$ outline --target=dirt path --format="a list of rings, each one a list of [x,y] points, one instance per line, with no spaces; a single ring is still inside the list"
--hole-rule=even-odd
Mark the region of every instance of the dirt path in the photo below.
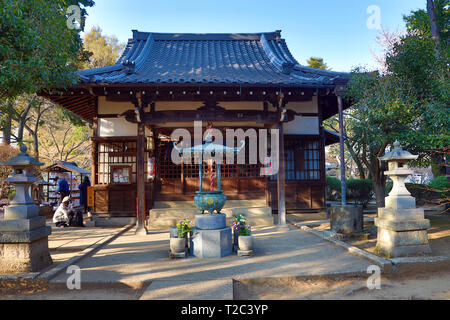
[[[437,300],[450,300],[450,272],[446,272],[392,279],[381,278],[381,289],[369,290],[366,285],[367,279],[356,278],[344,279],[339,278],[315,279],[304,279],[286,278],[282,279],[261,281],[251,280],[236,282],[234,289],[234,299],[251,300],[298,300],[302,299],[313,300],[325,300],[329,299],[336,300],[407,300],[415,299],[422,300],[430,299]]]
[[[366,285],[367,279],[361,278],[299,278],[257,279],[234,281],[233,292],[234,300],[429,300],[450,300],[450,270],[449,272],[433,273],[394,278],[393,279],[381,277],[381,289],[369,290]],[[128,287],[114,288],[107,286],[103,287],[99,286],[83,288],[79,290],[56,289],[50,290],[45,283],[29,283],[19,282],[7,284],[3,281],[0,286],[0,300],[71,300],[75,299],[86,300],[137,300],[145,290],[145,287]]]

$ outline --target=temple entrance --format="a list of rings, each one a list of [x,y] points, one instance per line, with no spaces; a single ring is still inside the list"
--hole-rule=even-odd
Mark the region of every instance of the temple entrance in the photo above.
[[[199,177],[198,164],[194,163],[193,155],[190,164],[174,164],[171,159],[171,155],[173,148],[172,142],[168,138],[159,140],[157,148],[157,179],[159,183],[159,187],[154,200],[159,201],[171,200],[184,201],[192,200],[195,194],[199,189]],[[221,168],[222,188],[229,199],[241,200],[254,199],[266,200],[266,185],[269,178],[260,175],[261,164],[227,164],[225,158]],[[210,167],[204,164],[203,169],[203,190],[210,190]],[[248,156],[248,147],[246,146],[246,156]]]

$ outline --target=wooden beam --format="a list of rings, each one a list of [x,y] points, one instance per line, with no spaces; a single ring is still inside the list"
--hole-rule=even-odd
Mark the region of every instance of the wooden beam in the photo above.
[[[91,171],[92,177],[91,175],[92,184],[94,185],[98,183],[97,175],[98,157],[98,144],[96,141],[92,141],[92,164]],[[98,97],[95,102],[94,110],[93,125],[92,124],[93,132],[92,137],[97,137],[98,135],[98,120],[96,116],[98,112]]]
[[[163,124],[169,122],[185,122],[202,121],[207,122],[211,121],[218,122],[244,122],[267,123],[271,123],[276,124],[279,120],[280,116],[279,112],[265,112],[261,110],[228,110],[225,109],[221,110],[172,110],[168,111],[146,112],[142,114],[142,122],[150,125]],[[137,123],[134,110],[130,110],[123,114],[127,120],[127,121]],[[288,121],[294,120],[294,113],[288,113]]]
[[[141,122],[142,123],[138,123],[137,142],[137,170],[136,177],[137,189],[138,211],[138,217],[137,228],[136,233],[148,234],[145,225],[145,179],[145,165],[144,161],[145,145],[145,124]]]
[[[286,222],[286,215],[285,192],[285,169],[284,142],[283,123],[279,122],[278,126],[279,134],[279,167],[277,177],[278,206],[278,227],[281,229],[288,229]]]
[[[339,127],[340,149],[340,159],[341,165],[340,163],[341,179],[341,201],[342,205],[346,205],[346,189],[345,170],[345,166],[344,143],[344,132],[343,109],[343,103],[342,96],[338,94],[338,98],[339,120]]]

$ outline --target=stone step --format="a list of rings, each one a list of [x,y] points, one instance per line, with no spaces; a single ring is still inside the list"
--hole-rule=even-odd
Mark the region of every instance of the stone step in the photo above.
[[[217,280],[194,281],[186,280],[154,280],[139,299],[141,300],[233,300],[233,279],[219,279]],[[186,288],[190,288],[187,291]]]
[[[120,226],[135,225],[138,218],[134,217],[107,217],[93,216],[93,218],[92,223],[89,223],[89,226],[103,227]]]
[[[200,213],[198,209],[187,208],[181,209],[167,208],[165,209],[154,209],[150,210],[149,223],[149,227],[154,228],[168,228],[176,226],[178,221],[186,218],[191,220],[195,225],[195,215]],[[255,226],[269,226],[274,224],[271,208],[267,206],[262,206],[260,207],[239,207],[222,209],[222,213],[226,214],[227,218],[227,225],[231,226],[233,220],[235,215],[240,214],[246,217],[249,221],[250,225]]]
[[[176,209],[181,208],[185,209],[190,208],[194,209],[196,208],[194,203],[192,199],[192,201],[155,201],[153,208],[156,209],[169,209],[171,208]],[[227,200],[225,204],[224,208],[247,207],[259,207],[266,206],[266,201],[263,199],[255,199],[253,200]]]

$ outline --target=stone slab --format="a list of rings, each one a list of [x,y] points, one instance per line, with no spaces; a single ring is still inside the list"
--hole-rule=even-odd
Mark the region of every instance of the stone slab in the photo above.
[[[40,228],[24,232],[0,232],[0,243],[30,243],[43,238],[51,234],[51,226],[46,226]]]
[[[393,231],[408,231],[423,230],[427,230],[430,226],[430,222],[428,219],[414,220],[403,220],[397,221],[382,219],[374,218],[374,222],[377,227]]]
[[[414,197],[410,196],[399,196],[393,195],[395,196],[389,196],[385,198],[385,206],[386,208],[399,209],[409,209],[416,208],[416,201]]]
[[[200,230],[196,229],[193,234],[191,253],[196,257],[203,258],[213,258],[224,257],[232,254],[232,245],[231,228],[227,227],[222,229],[216,230]]]
[[[426,230],[404,231],[395,231],[384,229],[378,228],[378,242],[387,244],[391,246],[395,246],[414,245],[428,244],[428,235]]]
[[[103,217],[93,216],[93,221],[95,221],[95,226],[98,227],[120,226],[122,226],[135,225],[137,221],[137,218],[133,217]]]
[[[270,207],[266,206],[262,206],[258,207],[245,207],[225,208],[220,211],[228,216],[226,217],[233,217],[236,215],[240,214],[246,217],[267,216],[271,216],[272,214],[272,210]]]
[[[218,280],[197,281],[177,280],[173,281],[167,280],[154,280],[140,298],[140,300],[233,300],[233,279],[220,279]]]
[[[380,219],[393,220],[401,221],[399,220],[419,220],[424,219],[424,209],[420,208],[404,209],[380,208],[378,208],[378,218]]]
[[[192,200],[187,201],[155,201],[153,208],[156,209],[186,209],[188,208],[198,210]],[[227,200],[223,208],[230,208],[251,207],[262,207],[266,205],[266,199],[255,199],[251,200]]]
[[[96,227],[96,221],[90,220],[86,221],[84,223],[86,227]]]
[[[44,227],[46,223],[46,221],[45,217],[41,216],[37,216],[29,219],[9,220],[0,220],[0,232],[16,232],[29,231],[40,228],[40,227]]]
[[[195,215],[199,215],[199,210],[195,208],[178,208],[179,204],[171,208],[155,208],[150,210],[149,219],[149,228],[162,228],[166,229],[175,226],[179,220],[186,218],[192,220],[195,226]],[[226,216],[227,225],[231,225],[235,215],[240,214],[246,217],[252,226],[274,226],[274,220],[271,208],[267,206],[261,206],[257,207],[241,207],[225,208],[220,211]],[[228,200],[227,202],[225,206],[227,206]]]
[[[196,230],[215,230],[224,229],[226,226],[226,215],[224,214],[216,214],[212,215],[206,214],[202,214],[204,215],[196,215],[194,221]]]
[[[38,217],[39,215],[39,207],[36,205],[12,205],[5,207],[4,220],[8,220],[29,219],[34,217]]]
[[[395,258],[391,259],[394,266],[394,272],[399,274],[410,273],[410,272],[417,273],[417,269],[423,272],[440,272],[450,270],[450,256],[421,256],[419,257],[403,257]]]
[[[169,258],[174,259],[183,259],[187,258],[188,254],[187,249],[187,247],[184,252],[176,253],[171,253],[173,252],[169,251]]]
[[[380,253],[393,258],[404,257],[431,253],[431,249],[428,244],[424,245],[413,245],[397,246],[393,246],[388,243],[385,244],[381,243],[377,244]]]
[[[252,256],[254,255],[254,251],[252,250],[237,250],[237,255],[241,257],[242,256]]]
[[[48,244],[48,238],[46,237],[30,243],[4,243],[0,244],[0,274],[31,272],[37,272],[51,265],[53,262],[49,253]]]

